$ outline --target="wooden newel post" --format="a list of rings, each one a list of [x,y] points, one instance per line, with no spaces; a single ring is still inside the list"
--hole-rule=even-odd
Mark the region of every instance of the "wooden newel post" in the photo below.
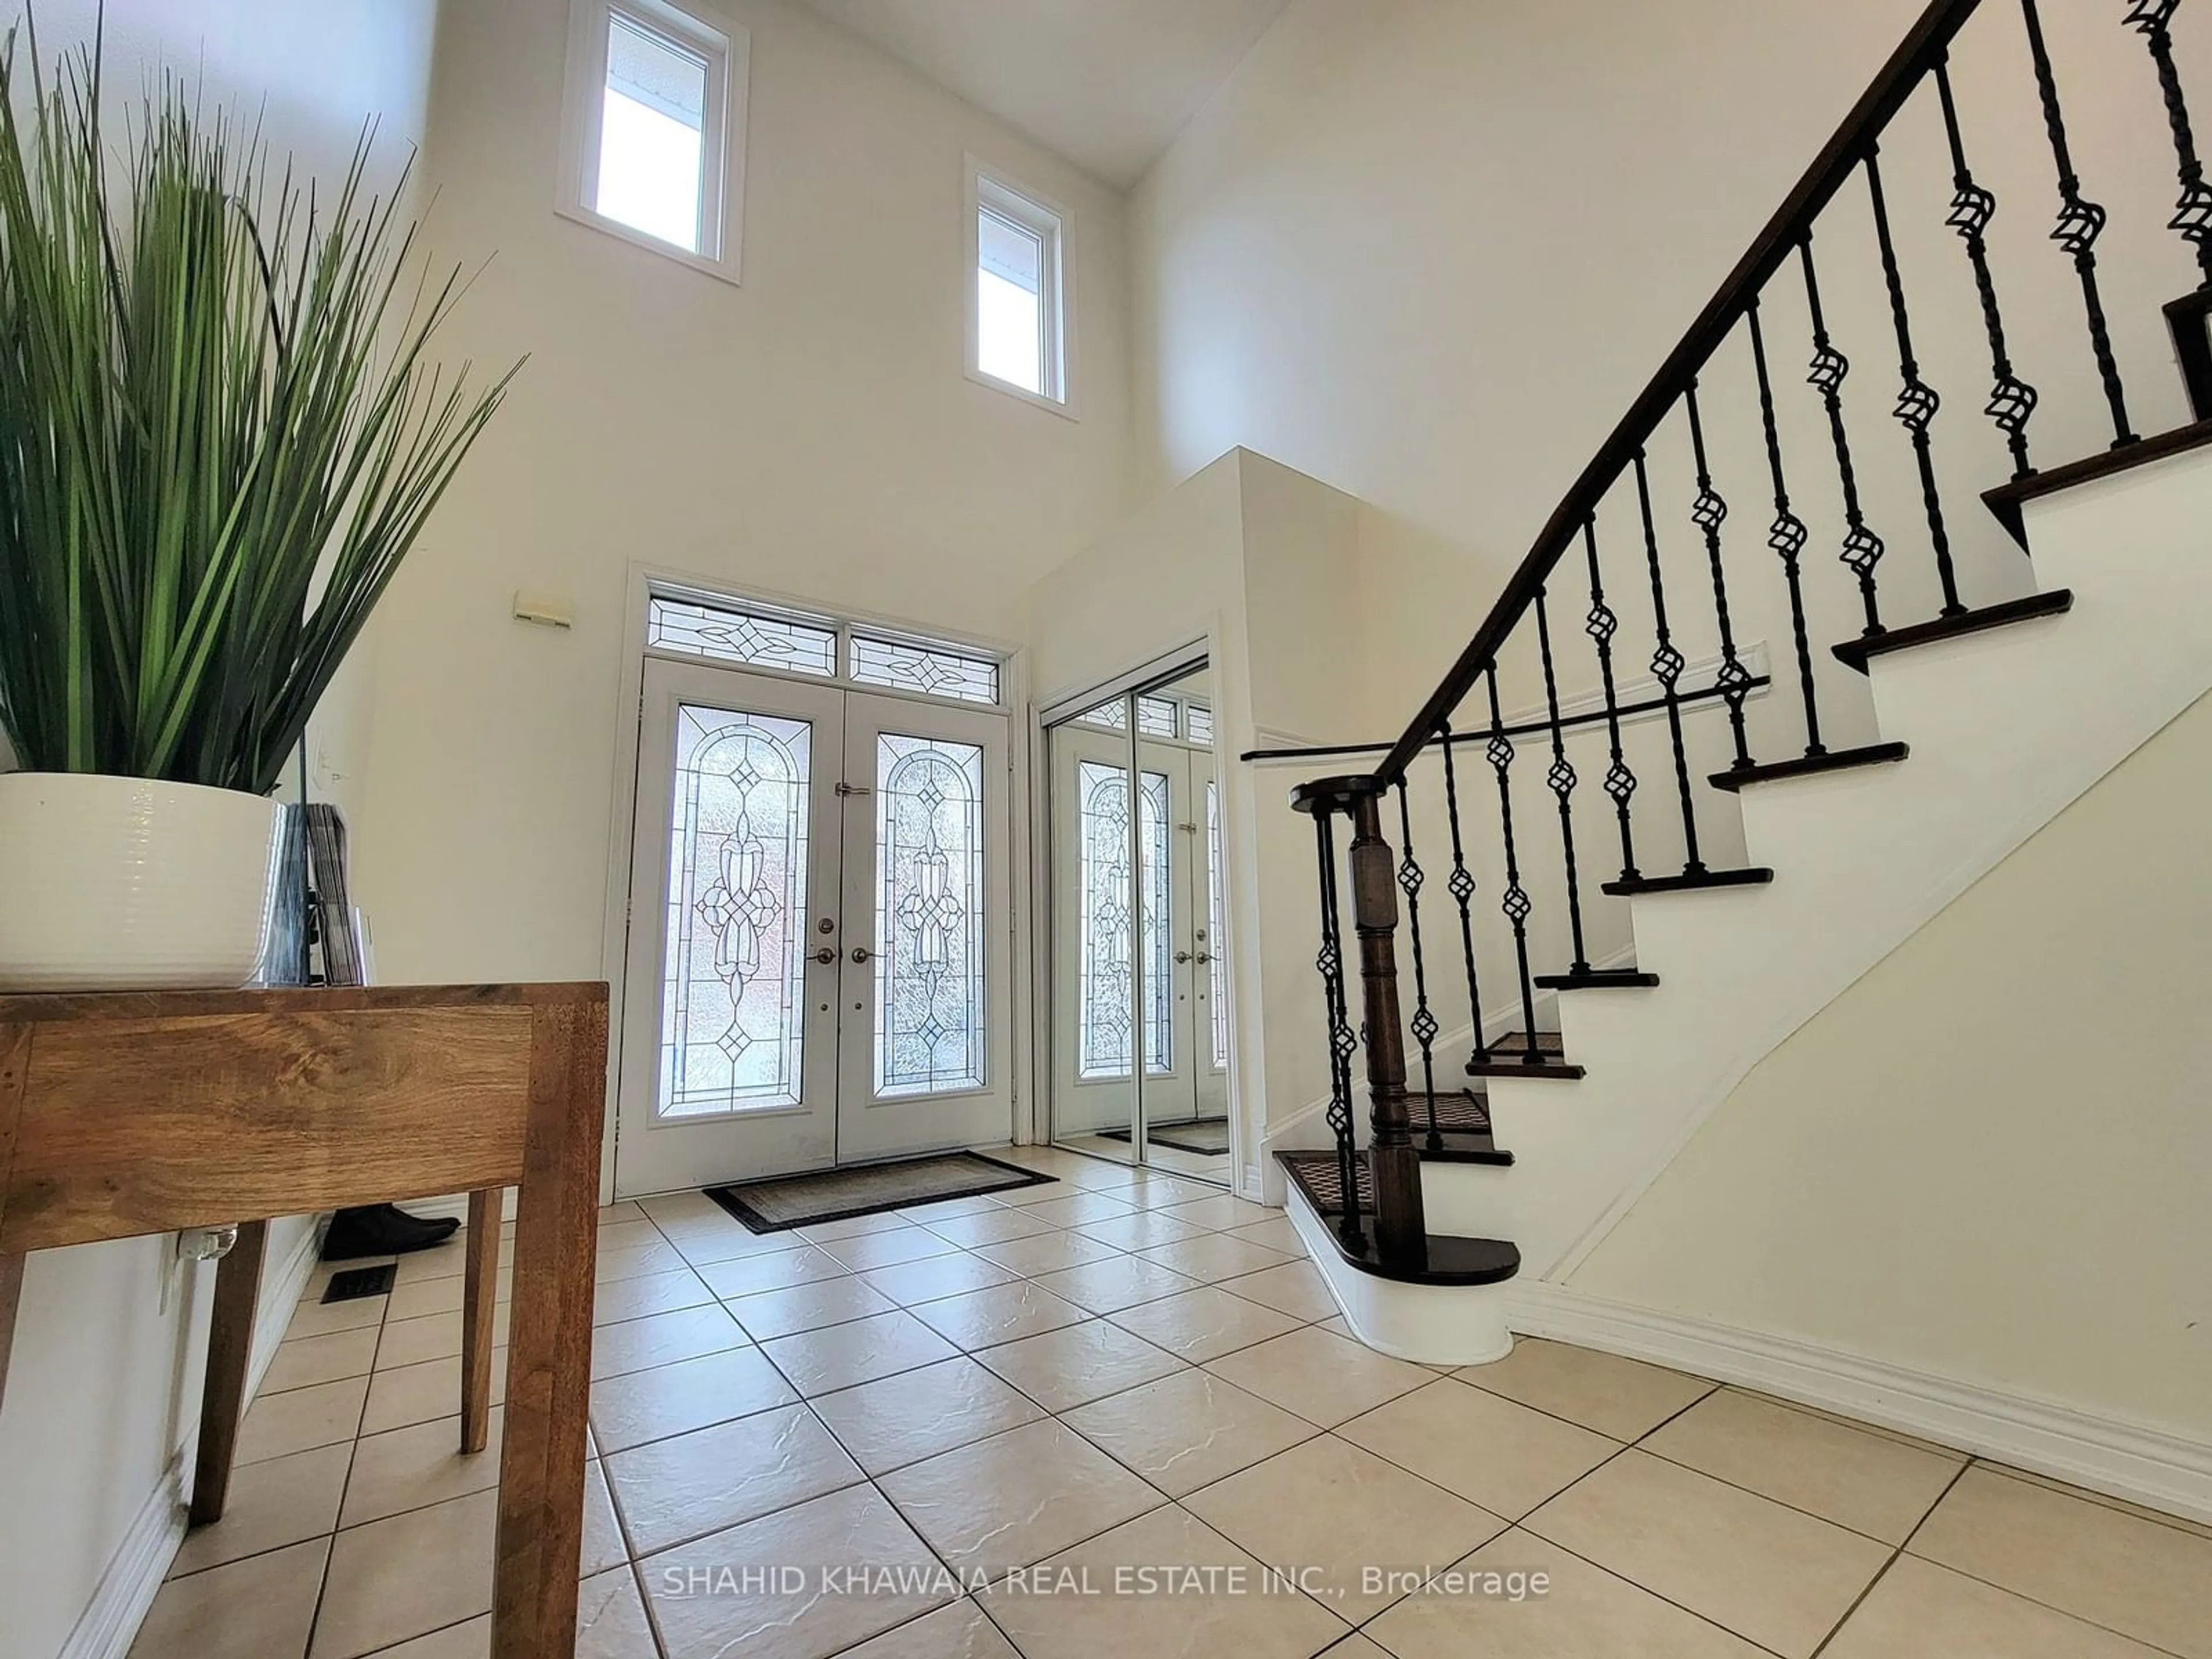
[[[1380,795],[1364,793],[1352,804],[1355,836],[1348,852],[1363,987],[1368,1078],[1372,1104],[1370,1161],[1375,1187],[1377,1255],[1386,1267],[1418,1267],[1425,1264],[1426,1238],[1418,1150],[1413,1144],[1407,1091],[1407,1069],[1395,954],[1398,896],[1392,854],[1382,835]]]

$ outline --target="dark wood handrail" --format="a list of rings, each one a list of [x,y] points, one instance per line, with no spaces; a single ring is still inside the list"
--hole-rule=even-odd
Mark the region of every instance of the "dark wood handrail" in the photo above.
[[[1487,670],[1589,519],[1817,219],[1878,143],[1891,121],[1940,63],[1982,0],[1935,0],[1567,494],[1456,662],[1373,775],[1377,790],[1395,785]]]

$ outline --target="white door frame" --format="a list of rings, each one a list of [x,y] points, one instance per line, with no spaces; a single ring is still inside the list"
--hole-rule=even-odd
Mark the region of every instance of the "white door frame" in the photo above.
[[[600,1165],[600,1202],[613,1202],[614,1156],[627,959],[629,884],[645,664],[648,655],[698,661],[687,653],[651,652],[646,646],[650,599],[657,596],[840,618],[843,622],[939,640],[1001,659],[1001,702],[1014,735],[1033,722],[1027,653],[1016,641],[847,605],[826,605],[801,595],[734,584],[714,574],[633,559],[627,567],[611,789],[601,947],[602,976],[610,986],[609,1035]],[[1030,1127],[1038,1060],[1036,1030],[1037,945],[1025,902],[1036,890],[1036,829],[1031,814],[1016,809],[1008,827],[1012,946],[1007,979],[1012,997],[1010,1076],[1015,1094],[1010,1130],[1017,1141],[1027,1142],[1042,1132]],[[1031,744],[1010,740],[1009,800],[1018,804],[1033,799]],[[902,696],[870,686],[869,695]],[[947,706],[938,700],[917,699],[929,707]]]

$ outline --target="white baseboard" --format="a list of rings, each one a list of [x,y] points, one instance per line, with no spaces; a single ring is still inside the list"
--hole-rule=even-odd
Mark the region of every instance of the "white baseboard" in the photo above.
[[[1515,1284],[1506,1319],[1513,1330],[1664,1364],[1838,1413],[2175,1515],[2212,1522],[2212,1445],[2049,1401],[1953,1380],[1796,1338],[1764,1334],[1613,1302],[1552,1284],[1523,1281]]]
[[[267,1369],[283,1339],[295,1309],[301,1298],[319,1259],[319,1249],[324,1229],[323,1218],[318,1216],[304,1232],[272,1283],[265,1279],[257,1306],[252,1351],[250,1356],[245,1399],[248,1405],[256,1397]]]
[[[185,1487],[185,1449],[179,1449],[131,1525],[57,1659],[125,1659],[184,1539],[186,1528]]]
[[[465,1223],[468,1217],[469,1194],[458,1194],[422,1200],[406,1200],[398,1206],[410,1215],[426,1219],[450,1218]],[[507,1188],[503,1193],[501,1216],[503,1223],[515,1219],[517,1194],[515,1188]]]

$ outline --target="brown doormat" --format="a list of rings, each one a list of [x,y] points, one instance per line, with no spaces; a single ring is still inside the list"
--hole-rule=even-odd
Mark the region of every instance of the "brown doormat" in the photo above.
[[[703,1193],[757,1235],[797,1227],[1052,1182],[1057,1178],[974,1152],[961,1152],[706,1188]]]

